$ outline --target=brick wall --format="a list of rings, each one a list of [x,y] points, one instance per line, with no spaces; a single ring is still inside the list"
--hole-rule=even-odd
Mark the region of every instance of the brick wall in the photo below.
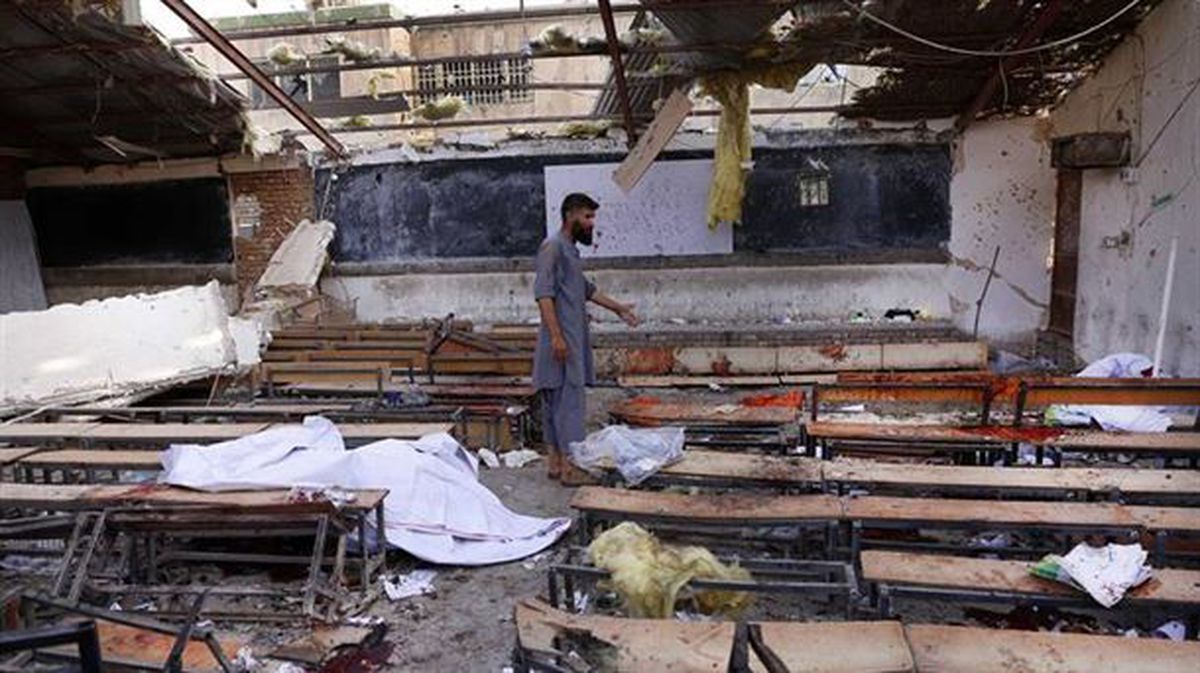
[[[244,298],[247,291],[260,276],[274,251],[300,220],[313,217],[313,189],[312,174],[307,167],[231,174],[229,178],[231,203],[235,230],[234,249],[239,295]]]

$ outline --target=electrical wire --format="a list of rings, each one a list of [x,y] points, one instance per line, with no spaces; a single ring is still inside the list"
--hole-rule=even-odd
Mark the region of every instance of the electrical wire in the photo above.
[[[908,31],[897,26],[857,6],[850,0],[842,0],[843,4],[858,13],[862,17],[902,36],[929,47],[961,55],[985,57],[1003,57],[1030,54],[1051,49],[1077,41],[1103,28],[1119,18],[1139,4],[1142,0],[1133,0],[1104,20],[1084,30],[1063,38],[1026,48],[1007,50],[976,50],[957,47],[934,41]]]

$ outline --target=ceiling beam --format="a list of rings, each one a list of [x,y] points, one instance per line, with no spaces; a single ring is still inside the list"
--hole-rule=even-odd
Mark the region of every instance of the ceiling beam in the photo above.
[[[183,0],[161,0],[164,4],[174,12],[192,29],[203,37],[227,59],[236,66],[278,103],[328,148],[332,154],[339,158],[347,156],[344,146],[292,99],[276,84],[272,78],[266,75],[247,57],[197,13]]]
[[[442,128],[500,126],[573,122],[580,121],[603,122],[620,121],[623,117],[583,115],[554,115],[552,116],[533,116],[510,118],[497,118],[455,119],[438,122],[424,122],[404,123],[337,129],[336,133],[356,133],[407,130],[434,130]],[[750,109],[750,115],[811,114],[821,113],[826,114],[840,113],[852,108],[847,105],[767,107]],[[688,115],[694,117],[714,117],[720,115],[721,109],[706,109],[694,110]],[[634,114],[634,119],[649,121],[654,117],[648,114]]]
[[[1002,58],[983,86],[976,94],[970,103],[956,119],[954,127],[960,133],[968,127],[995,95],[1007,73],[1021,64],[1028,57],[1024,56]],[[1040,38],[1061,15],[1064,4],[1063,0],[1049,0],[1035,20],[1024,30],[1018,39],[1008,50],[1017,50],[1027,48]]]
[[[632,148],[636,141],[636,129],[626,80],[619,39],[616,28],[613,12],[609,0],[598,0],[599,8],[605,32],[606,43],[611,61],[611,69],[621,107],[628,144]]]
[[[508,21],[537,21],[595,15],[599,9],[593,5],[574,6],[566,6],[483,12],[468,12],[452,14],[365,21],[353,20],[324,24],[308,24],[273,28],[223,31],[224,35],[232,40],[243,40],[398,28],[407,30],[479,23],[490,24]],[[736,8],[746,3],[733,0],[682,0],[671,4],[671,9],[696,8],[703,9]],[[628,14],[646,10],[646,6],[636,3],[624,3],[612,6],[613,14]],[[796,0],[757,0],[758,4],[794,5]],[[173,44],[202,43],[204,39],[197,37],[172,39]]]

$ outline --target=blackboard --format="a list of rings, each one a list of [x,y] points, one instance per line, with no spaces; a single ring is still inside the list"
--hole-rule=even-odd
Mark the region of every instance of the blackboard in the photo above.
[[[620,161],[620,154],[590,154],[485,158],[354,166],[340,171],[326,197],[327,169],[318,173],[315,196],[318,206],[327,201],[324,215],[338,225],[332,256],[339,262],[398,262],[423,259],[532,257],[544,235],[545,205],[544,166]],[[748,179],[743,224],[734,231],[734,252],[876,251],[892,249],[937,249],[950,238],[949,188],[951,166],[948,146],[937,144],[896,144],[888,145],[837,145],[800,149],[755,149],[753,169]],[[826,206],[801,206],[796,197],[796,175],[813,171],[814,164],[828,170],[831,202]],[[662,160],[711,158],[711,152],[664,152]]]
[[[787,150],[755,150],[754,167],[748,179],[743,225],[735,229],[735,250],[753,252],[790,251],[850,251],[936,248],[950,237],[949,187],[952,161],[947,147],[938,145],[866,145]],[[799,204],[797,180],[800,175],[820,175],[828,175],[828,205],[806,206]]]
[[[210,264],[231,262],[233,254],[231,224],[225,180],[219,178],[137,184],[73,187],[37,187],[27,191],[26,200],[34,225],[42,265],[48,267],[70,267],[113,264]]]

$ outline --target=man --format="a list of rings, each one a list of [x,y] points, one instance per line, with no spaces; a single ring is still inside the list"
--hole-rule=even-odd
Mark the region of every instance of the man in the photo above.
[[[533,384],[541,396],[544,440],[547,447],[548,476],[555,479],[571,468],[565,457],[570,443],[584,440],[585,402],[584,387],[595,382],[586,303],[590,301],[613,312],[632,328],[640,322],[631,305],[622,304],[600,292],[584,276],[577,244],[591,245],[598,203],[585,194],[573,193],[564,198],[560,210],[562,225],[560,230],[546,239],[540,247],[536,260],[534,292],[542,320],[534,357]]]

